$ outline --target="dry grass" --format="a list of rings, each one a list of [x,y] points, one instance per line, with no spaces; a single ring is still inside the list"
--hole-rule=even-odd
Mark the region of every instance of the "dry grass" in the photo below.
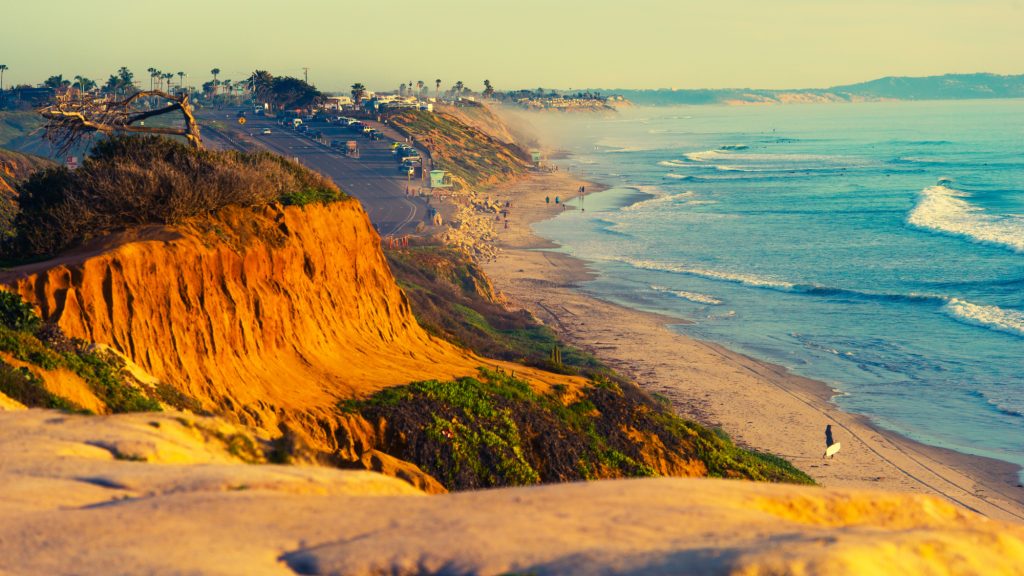
[[[320,175],[273,154],[211,151],[197,151],[169,139],[157,137],[112,138],[98,143],[80,169],[71,171],[59,166],[37,173],[18,186],[18,215],[14,218],[14,236],[3,249],[8,259],[29,258],[55,254],[92,237],[112,231],[145,224],[178,224],[194,217],[209,214],[228,206],[254,207],[277,202],[296,204],[340,199],[344,196],[333,183]]]

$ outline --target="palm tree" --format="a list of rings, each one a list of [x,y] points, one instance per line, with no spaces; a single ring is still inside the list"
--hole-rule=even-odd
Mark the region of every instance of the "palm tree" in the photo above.
[[[122,93],[127,94],[129,88],[134,88],[134,74],[126,67],[122,66],[118,71],[116,79],[118,86]]]
[[[456,98],[461,96],[464,89],[464,84],[461,80],[456,82],[453,93]]]
[[[351,94],[356,106],[358,107],[364,98],[366,93],[366,89],[364,85],[360,83],[356,83],[351,86]]]
[[[435,82],[436,88],[435,99],[439,99],[439,91],[441,83],[441,79],[436,79]]]
[[[484,80],[484,84],[485,88],[483,95],[487,98],[491,98],[494,93],[494,89],[489,80]]]
[[[421,80],[416,82],[417,90],[417,97],[422,97],[425,85],[424,81]]]
[[[147,71],[150,75],[151,80],[150,85],[150,91],[154,90],[154,81],[158,73],[158,72],[155,68],[151,67],[147,69]]]
[[[170,93],[171,87],[171,82],[174,76],[174,73],[165,73],[167,74],[163,74],[163,77],[166,81],[166,91]]]
[[[180,71],[176,73],[179,78],[179,90],[183,90],[183,80],[185,76],[185,72]]]
[[[4,91],[3,90],[3,74],[7,69],[8,71],[8,66],[5,64],[0,64],[0,92]]]
[[[218,83],[217,78],[221,71],[219,68],[214,68],[210,71],[213,76],[214,97],[216,96]]]
[[[221,84],[224,88],[226,95],[231,96],[232,90],[232,82],[230,79],[226,79],[222,81],[221,80]]]
[[[44,81],[43,86],[54,89],[60,88],[63,84],[64,80],[62,75],[55,75],[48,78]]]
[[[256,99],[261,100],[265,103],[273,102],[276,107],[276,102],[273,93],[274,78],[270,73],[264,70],[255,70],[250,78],[253,94]]]

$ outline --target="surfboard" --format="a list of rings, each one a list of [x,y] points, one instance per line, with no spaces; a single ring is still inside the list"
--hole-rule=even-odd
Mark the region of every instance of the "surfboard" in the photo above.
[[[837,442],[829,446],[828,446],[823,457],[824,458],[832,458],[835,454],[839,452],[841,445],[839,442]]]

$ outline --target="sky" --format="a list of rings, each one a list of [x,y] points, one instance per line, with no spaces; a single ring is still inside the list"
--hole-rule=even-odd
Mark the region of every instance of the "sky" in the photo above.
[[[186,73],[194,86],[210,79],[210,69],[221,68],[220,79],[245,79],[256,68],[301,78],[307,66],[310,82],[325,91],[345,91],[356,81],[378,90],[397,88],[400,83],[421,80],[432,86],[437,77],[447,86],[459,80],[477,91],[488,78],[498,90],[521,88],[796,88],[827,87],[894,75],[918,76],[967,72],[1024,73],[1024,0],[457,0],[180,0],[161,2],[150,0],[6,0],[0,12],[0,63],[9,65],[3,83],[38,83],[52,74],[83,75],[101,83],[120,66],[127,66],[148,83],[147,68]]]

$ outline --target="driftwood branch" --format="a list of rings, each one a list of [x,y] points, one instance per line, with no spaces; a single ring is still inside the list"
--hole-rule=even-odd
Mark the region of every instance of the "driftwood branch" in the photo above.
[[[60,98],[53,104],[41,108],[37,111],[48,121],[44,126],[44,136],[57,150],[59,154],[64,154],[95,134],[142,133],[183,136],[194,148],[202,149],[202,142],[198,123],[195,118],[188,93],[175,96],[159,90],[137,92],[121,100],[115,100],[104,97],[83,96]],[[178,111],[184,119],[184,128],[164,127],[149,127],[138,124],[150,118]],[[146,102],[151,102],[156,99],[170,103],[158,108],[147,109],[143,107]]]

